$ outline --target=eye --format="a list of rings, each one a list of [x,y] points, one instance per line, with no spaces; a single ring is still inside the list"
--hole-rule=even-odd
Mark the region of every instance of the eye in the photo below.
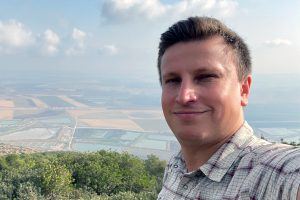
[[[167,84],[174,84],[182,82],[181,81],[181,79],[177,77],[175,78],[167,78],[164,83]]]
[[[218,75],[214,74],[202,74],[195,77],[196,81],[201,82],[205,82],[212,81],[214,79],[218,78]]]

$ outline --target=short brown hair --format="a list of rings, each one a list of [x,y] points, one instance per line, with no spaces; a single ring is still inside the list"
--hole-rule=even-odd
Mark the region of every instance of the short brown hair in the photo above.
[[[237,65],[237,72],[239,80],[242,81],[245,77],[251,73],[251,59],[249,50],[246,43],[244,41],[239,35],[230,29],[220,21],[214,18],[206,17],[191,17],[189,18],[178,22],[173,25],[165,32],[161,36],[159,45],[158,60],[157,65],[160,79],[160,83],[162,83],[161,70],[161,61],[162,57],[167,49],[171,46],[177,43],[182,42],[187,42],[197,40],[202,40],[207,39],[214,36],[219,36],[223,38],[225,42],[231,49],[235,56]]]

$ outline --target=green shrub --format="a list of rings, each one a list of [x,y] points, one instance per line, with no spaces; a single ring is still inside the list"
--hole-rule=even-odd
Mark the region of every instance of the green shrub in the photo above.
[[[99,151],[92,153],[60,152],[50,153],[21,154],[19,155],[14,154],[0,157],[0,199],[34,199],[45,200],[80,199],[111,200],[126,199],[130,200],[149,199],[155,199],[160,188],[165,162],[161,161],[156,156],[149,156],[147,160],[142,160],[132,155],[125,153],[119,153],[107,151]]]

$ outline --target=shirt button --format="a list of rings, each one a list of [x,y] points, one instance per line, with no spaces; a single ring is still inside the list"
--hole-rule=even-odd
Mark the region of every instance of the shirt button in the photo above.
[[[178,168],[178,165],[176,164],[175,163],[174,168]]]
[[[187,190],[185,189],[188,189],[188,187],[189,186],[185,185],[184,184],[183,189]]]

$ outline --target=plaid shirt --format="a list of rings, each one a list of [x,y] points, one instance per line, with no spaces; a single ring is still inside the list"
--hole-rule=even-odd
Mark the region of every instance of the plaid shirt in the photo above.
[[[157,199],[169,200],[174,199],[184,199],[188,200],[201,199],[240,199],[244,200],[249,199],[272,200],[279,199],[296,199],[298,190],[300,183],[300,148],[296,148],[288,145],[278,144],[273,144],[258,138],[253,135],[253,131],[246,121],[243,126],[234,134],[230,140],[219,148],[208,161],[197,170],[192,172],[188,172],[183,158],[181,152],[172,158],[166,168],[163,181],[163,187]]]

